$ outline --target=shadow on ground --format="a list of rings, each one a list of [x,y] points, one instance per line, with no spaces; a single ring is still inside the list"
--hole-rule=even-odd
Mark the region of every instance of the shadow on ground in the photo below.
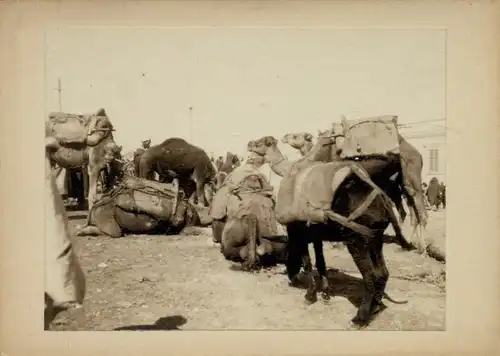
[[[328,295],[331,297],[344,297],[354,306],[358,308],[360,305],[365,292],[365,288],[363,279],[351,276],[336,269],[328,269],[326,274],[329,284]],[[303,289],[308,289],[309,282],[303,272],[300,272],[298,279],[298,284],[293,286],[296,288]],[[314,278],[318,278],[317,274]]]
[[[134,331],[147,331],[170,330],[182,330],[178,327],[183,325],[187,322],[186,318],[180,315],[172,315],[174,316],[163,317],[158,319],[154,324],[148,325],[133,325],[115,328],[114,330],[117,331],[129,330]]]

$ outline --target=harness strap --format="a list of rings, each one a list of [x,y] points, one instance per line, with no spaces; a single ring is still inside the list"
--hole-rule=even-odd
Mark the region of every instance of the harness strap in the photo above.
[[[353,221],[350,221],[345,217],[330,210],[325,211],[325,216],[331,220],[335,221],[339,223],[344,226],[345,226],[358,233],[365,237],[369,237],[370,238],[375,236],[375,231],[363,225],[357,223]]]
[[[374,200],[379,194],[380,193],[376,190],[372,190],[372,191],[369,195],[364,201],[355,211],[351,213],[347,219],[349,220],[347,221],[352,221],[360,217],[371,204]]]

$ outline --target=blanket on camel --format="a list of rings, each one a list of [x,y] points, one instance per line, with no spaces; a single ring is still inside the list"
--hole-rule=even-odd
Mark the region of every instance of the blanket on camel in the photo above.
[[[351,174],[353,166],[358,165],[350,161],[331,162],[327,163],[302,161],[298,160],[292,167],[288,173],[283,177],[278,191],[276,207],[276,217],[279,223],[286,224],[295,221],[304,221],[312,223],[322,223],[326,221],[325,211],[330,210],[334,195],[337,189],[344,180]]]
[[[274,210],[275,204],[273,196],[273,188],[269,183],[264,174],[247,163],[238,167],[227,176],[222,186],[216,193],[213,199],[209,213],[211,217],[216,220],[233,219],[239,219],[245,215],[252,214],[256,216],[259,223],[259,232],[261,236],[274,236],[278,234],[278,226]]]

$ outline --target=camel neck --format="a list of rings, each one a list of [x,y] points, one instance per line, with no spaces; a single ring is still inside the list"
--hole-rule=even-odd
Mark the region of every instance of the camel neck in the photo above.
[[[290,172],[293,164],[292,162],[288,161],[277,147],[270,147],[266,154],[266,158],[270,164],[271,170],[276,174],[282,177]]]

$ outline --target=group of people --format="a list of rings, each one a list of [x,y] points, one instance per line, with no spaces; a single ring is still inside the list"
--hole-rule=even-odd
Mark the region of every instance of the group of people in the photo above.
[[[446,207],[446,186],[444,182],[440,182],[436,177],[432,177],[428,185],[425,181],[423,184],[423,188],[426,198],[425,202],[428,209],[431,209],[435,211],[439,210],[441,205],[444,210]]]

